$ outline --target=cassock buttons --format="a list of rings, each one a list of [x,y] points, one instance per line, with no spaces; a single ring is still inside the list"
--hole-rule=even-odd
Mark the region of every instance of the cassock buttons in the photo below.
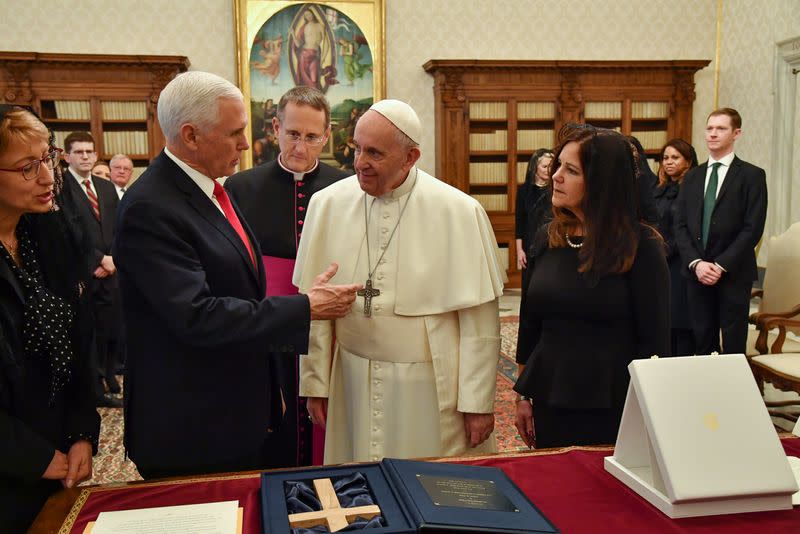
[[[303,220],[298,220],[298,224],[301,225],[303,224]]]
[[[301,199],[305,197],[305,195],[301,193],[298,193],[298,198],[302,198]]]
[[[305,184],[301,181],[298,181],[297,184],[300,188],[301,187]]]
[[[302,206],[300,206],[299,205],[298,210],[302,212],[303,211],[306,209]]]

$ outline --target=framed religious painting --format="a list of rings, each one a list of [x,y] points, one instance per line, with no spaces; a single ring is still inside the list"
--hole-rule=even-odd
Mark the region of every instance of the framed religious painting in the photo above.
[[[249,103],[249,137],[251,149],[242,155],[242,169],[274,160],[279,146],[271,128],[280,97],[291,88],[302,85],[315,87],[324,93],[331,106],[331,134],[321,156],[323,162],[338,168],[351,170],[354,156],[353,134],[355,122],[373,103],[385,97],[385,0],[361,0],[308,2],[275,0],[234,0],[236,23],[239,85]]]

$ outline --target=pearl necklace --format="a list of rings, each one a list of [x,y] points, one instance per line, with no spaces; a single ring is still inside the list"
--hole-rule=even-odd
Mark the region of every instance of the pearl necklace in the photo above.
[[[568,233],[565,233],[565,238],[568,245],[570,247],[574,249],[578,249],[582,247],[583,246],[583,242],[579,243],[573,243],[570,239]]]

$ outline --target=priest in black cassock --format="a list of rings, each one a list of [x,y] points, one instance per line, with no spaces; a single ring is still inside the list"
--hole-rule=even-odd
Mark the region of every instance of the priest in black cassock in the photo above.
[[[330,135],[330,107],[324,95],[316,89],[300,86],[288,91],[280,100],[276,116],[272,120],[272,126],[279,143],[280,151],[278,158],[273,161],[234,175],[226,180],[225,186],[230,196],[234,198],[261,246],[267,281],[267,296],[297,294],[297,289],[291,282],[297,250],[309,201],[313,194],[349,174],[319,162],[319,156]],[[320,427],[313,430],[305,405],[298,396],[298,359],[282,355],[277,361],[286,408],[283,424],[272,436],[274,456],[274,464],[266,467],[291,467],[322,463],[324,432]]]

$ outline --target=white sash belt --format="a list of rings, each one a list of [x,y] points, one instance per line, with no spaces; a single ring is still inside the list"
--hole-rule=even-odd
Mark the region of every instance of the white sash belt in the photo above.
[[[428,362],[432,360],[424,317],[378,316],[367,317],[359,313],[352,313],[335,322],[337,340],[341,347],[349,353],[366,359],[398,363]]]

